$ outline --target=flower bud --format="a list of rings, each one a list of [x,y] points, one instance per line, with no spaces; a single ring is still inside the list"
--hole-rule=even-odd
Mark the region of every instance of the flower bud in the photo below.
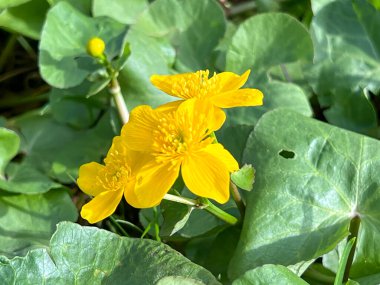
[[[103,55],[105,48],[105,44],[103,40],[101,38],[97,37],[94,37],[90,39],[87,44],[87,53],[92,56],[95,57],[100,57]]]

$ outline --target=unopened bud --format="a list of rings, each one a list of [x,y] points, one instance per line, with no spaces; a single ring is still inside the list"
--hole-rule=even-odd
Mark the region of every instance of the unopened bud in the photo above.
[[[90,39],[87,44],[87,50],[88,54],[94,57],[100,57],[103,55],[105,48],[105,43],[101,38],[97,37],[94,37]]]

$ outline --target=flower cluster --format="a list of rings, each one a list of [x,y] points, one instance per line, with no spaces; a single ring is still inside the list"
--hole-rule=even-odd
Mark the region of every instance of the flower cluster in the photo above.
[[[159,204],[180,174],[187,188],[197,196],[213,199],[219,203],[226,203],[229,198],[230,173],[239,169],[238,163],[228,151],[215,139],[214,132],[221,128],[226,118],[223,108],[242,106],[255,106],[262,105],[263,95],[258,89],[241,88],[248,79],[249,71],[240,76],[230,72],[215,74],[209,79],[209,70],[175,75],[153,75],[150,80],[156,87],[170,95],[180,98],[179,100],[165,104],[155,109],[147,105],[139,106],[132,110],[129,122],[124,125],[120,136],[115,137],[103,165],[93,162],[80,166],[78,184],[85,193],[95,198],[82,208],[81,215],[91,223],[97,222],[111,215],[115,210],[123,195],[129,204],[137,208],[148,208]]]

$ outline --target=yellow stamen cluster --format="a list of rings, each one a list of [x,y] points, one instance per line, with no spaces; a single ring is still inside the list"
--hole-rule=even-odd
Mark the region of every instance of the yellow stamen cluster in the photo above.
[[[214,77],[209,78],[209,70],[202,70],[195,73],[191,73],[181,79],[173,84],[171,92],[176,95],[185,99],[189,99],[195,97],[200,98],[206,98],[210,94],[217,92],[218,88],[218,81],[217,77],[213,76]]]

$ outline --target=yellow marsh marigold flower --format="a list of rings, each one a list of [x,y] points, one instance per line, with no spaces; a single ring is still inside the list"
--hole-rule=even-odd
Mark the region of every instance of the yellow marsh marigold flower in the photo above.
[[[92,56],[94,57],[98,57],[102,56],[105,50],[105,44],[103,40],[101,38],[97,37],[94,37],[90,39],[87,44],[87,53]]]
[[[78,185],[83,192],[94,197],[91,201],[83,206],[80,215],[91,223],[95,223],[106,218],[114,212],[120,201],[123,195],[130,199],[134,199],[133,189],[135,184],[135,174],[143,162],[141,155],[126,148],[125,143],[119,136],[114,138],[113,143],[104,161],[105,165],[93,162],[82,165],[79,170],[79,177],[77,181]]]
[[[130,205],[140,208],[152,207],[158,204],[174,183],[181,171],[184,182],[190,191],[199,196],[213,199],[220,203],[226,203],[229,198],[230,173],[239,169],[238,164],[231,154],[220,144],[215,142],[210,135],[221,127],[226,117],[215,114],[215,110],[210,103],[192,99],[185,102],[172,112],[162,112],[145,105],[135,108],[131,113],[130,121],[123,127],[121,135],[131,150],[150,153],[150,157],[137,175],[134,191],[134,198],[129,200],[137,199]]]
[[[153,75],[150,79],[153,85],[168,94],[183,99],[177,101],[171,102],[160,107],[162,110],[175,108],[185,100],[193,98],[208,100],[215,106],[221,108],[229,108],[243,106],[259,106],[263,104],[263,93],[257,89],[247,88],[239,89],[244,85],[248,78],[251,70],[248,70],[241,76],[231,72],[223,72],[218,74],[214,74],[210,79],[208,70],[202,70],[194,73],[188,73],[173,75]]]

